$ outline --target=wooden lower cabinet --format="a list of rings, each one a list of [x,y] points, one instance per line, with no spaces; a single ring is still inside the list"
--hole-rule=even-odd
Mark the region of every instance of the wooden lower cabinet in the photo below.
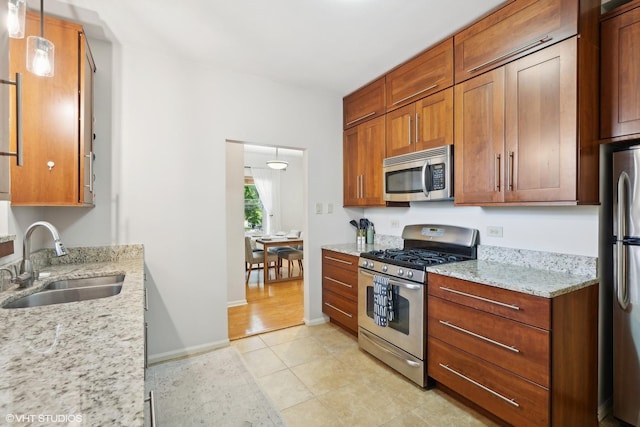
[[[428,281],[428,376],[509,424],[520,426],[597,426],[597,342],[598,286],[594,285],[552,298],[545,298],[448,277],[431,274]]]
[[[322,311],[330,318],[331,322],[337,324],[357,336],[358,306],[358,257],[344,253],[323,249],[322,254]]]

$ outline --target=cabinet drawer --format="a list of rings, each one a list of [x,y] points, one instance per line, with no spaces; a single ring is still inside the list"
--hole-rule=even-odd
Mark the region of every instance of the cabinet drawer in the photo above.
[[[548,331],[533,327],[461,305],[445,301],[431,296],[428,300],[428,329],[429,335],[488,361],[545,387],[549,388],[550,350],[550,339]]]
[[[335,321],[343,325],[357,334],[357,302],[352,301],[326,290],[323,290],[323,302],[322,311]]]
[[[550,331],[551,311],[551,299],[539,297],[518,292],[475,283],[450,277],[434,274],[428,274],[428,294],[480,310]]]
[[[578,12],[578,0],[517,0],[500,9],[455,35],[455,83],[460,82],[547,46],[577,34]]]
[[[386,87],[387,111],[397,108],[449,87],[453,85],[453,38],[449,39],[429,49],[396,68],[386,75]]]
[[[358,264],[359,257],[350,255],[344,253],[323,249],[322,252],[322,257],[323,267],[330,265],[336,266],[341,268],[350,269],[357,274]]]
[[[358,279],[357,276],[357,271],[352,271],[329,264],[330,265],[324,264],[322,271],[322,283],[323,289],[333,292],[356,301],[358,293],[357,288]]]
[[[431,377],[511,424],[519,426],[549,426],[549,391],[544,388],[525,380],[502,369],[465,352],[461,351],[434,338],[428,338],[428,375]]]
[[[379,79],[343,98],[343,125],[344,129],[350,128],[367,120],[383,115],[385,112],[385,77]]]

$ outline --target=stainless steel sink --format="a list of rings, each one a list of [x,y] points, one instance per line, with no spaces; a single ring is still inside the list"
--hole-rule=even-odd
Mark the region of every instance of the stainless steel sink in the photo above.
[[[62,280],[50,283],[45,289],[36,293],[25,296],[2,306],[4,309],[33,307],[96,299],[114,296],[121,292],[124,279],[124,275],[113,275],[88,278]]]
[[[121,284],[124,280],[125,275],[121,274],[119,275],[114,275],[93,277],[61,280],[55,281],[48,284],[44,289],[68,289],[84,287],[88,287]]]

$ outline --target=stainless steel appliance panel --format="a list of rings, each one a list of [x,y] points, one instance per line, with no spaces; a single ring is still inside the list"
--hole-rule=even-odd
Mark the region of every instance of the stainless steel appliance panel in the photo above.
[[[640,425],[640,306],[640,219],[640,150],[639,146],[632,149],[613,153],[613,233],[615,240],[613,245],[614,275],[613,318],[613,356],[614,416],[632,425]]]

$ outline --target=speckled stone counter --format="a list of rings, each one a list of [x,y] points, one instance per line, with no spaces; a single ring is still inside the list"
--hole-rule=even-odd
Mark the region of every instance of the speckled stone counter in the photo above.
[[[142,245],[129,245],[97,248],[69,248],[70,256],[55,258],[49,250],[33,254],[41,272],[49,272],[51,276],[36,281],[32,287],[25,289],[12,288],[0,293],[0,306],[24,295],[36,292],[57,279],[95,276],[126,273],[121,294],[106,298],[38,307],[15,309],[0,308],[0,425],[85,425],[89,426],[108,425],[142,426],[144,421],[144,258]]]
[[[321,248],[356,256],[360,256],[361,253],[376,250],[381,250],[393,248],[400,248],[403,246],[403,242],[402,238],[394,236],[376,235],[374,244],[368,244],[364,246],[359,246],[355,243],[348,243],[324,245]]]
[[[597,259],[591,257],[487,246],[478,246],[478,260],[454,263],[427,267],[428,272],[457,278],[483,284],[548,298],[552,298],[567,293],[598,283],[597,272]]]

